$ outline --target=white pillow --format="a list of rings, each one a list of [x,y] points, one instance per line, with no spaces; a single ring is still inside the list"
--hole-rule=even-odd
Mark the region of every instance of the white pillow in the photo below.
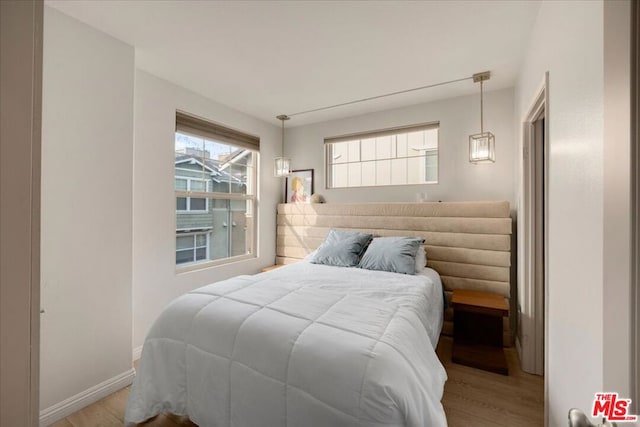
[[[417,251],[415,259],[415,269],[416,273],[424,271],[426,268],[426,254],[423,246],[421,245],[420,245]]]

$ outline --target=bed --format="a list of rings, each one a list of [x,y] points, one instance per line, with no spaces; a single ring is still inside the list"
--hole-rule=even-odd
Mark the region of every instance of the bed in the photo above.
[[[442,426],[447,424],[440,401],[447,376],[434,351],[441,325],[443,301],[439,276],[431,268],[415,276],[350,268],[319,265],[303,262],[254,276],[240,276],[195,290],[177,299],[157,320],[145,342],[139,370],[131,393],[126,416],[127,422],[141,422],[163,412],[186,415],[199,426]]]
[[[362,231],[380,236],[419,236],[424,238],[428,265],[440,274],[445,291],[445,297],[449,302],[455,288],[489,292],[499,294],[509,300],[510,313],[503,326],[503,343],[512,344],[517,310],[512,291],[515,282],[511,264],[514,258],[511,250],[513,226],[509,201],[475,201],[470,202],[371,203],[282,204],[278,205],[277,226],[277,264],[288,264],[298,262],[319,246],[331,228]],[[442,334],[453,335],[453,309],[447,304]]]
[[[338,229],[354,231],[365,229],[378,236],[403,235],[426,234],[430,237],[425,248],[436,247],[452,226],[451,221],[440,221],[443,213],[450,212],[445,205],[428,208],[436,215],[422,215],[427,204],[417,207],[421,215],[418,222],[407,220],[406,213],[416,209],[403,204],[378,210],[372,205],[317,207],[280,205],[278,219],[278,262],[287,266],[254,276],[240,276],[197,289],[177,299],[163,312],[150,331],[144,345],[139,369],[130,394],[125,420],[127,424],[142,422],[163,412],[186,415],[199,426],[446,426],[446,419],[441,403],[446,374],[434,351],[443,323],[443,276],[430,267],[413,275],[309,263],[309,254],[320,245],[331,229],[328,224],[337,223]],[[494,244],[485,224],[463,217],[463,221],[453,221],[455,227],[462,225],[468,235],[481,230],[479,240],[471,236],[471,245]],[[491,280],[464,276],[458,283],[486,286]],[[475,205],[472,210],[494,219],[495,209]],[[463,249],[452,254],[459,260],[469,254]],[[421,219],[436,216],[435,229],[432,222],[421,223]],[[437,249],[430,266],[441,263]],[[458,236],[459,243],[470,236]]]

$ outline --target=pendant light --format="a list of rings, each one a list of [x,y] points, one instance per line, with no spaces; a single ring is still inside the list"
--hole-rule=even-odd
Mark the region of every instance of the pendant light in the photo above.
[[[286,115],[278,115],[276,118],[281,121],[282,125],[282,135],[281,156],[275,158],[274,167],[274,173],[275,177],[285,177],[290,175],[291,171],[290,167],[291,163],[291,159],[284,156],[284,122],[290,119],[290,117]]]
[[[471,135],[469,137],[469,161],[474,164],[483,163],[495,163],[495,136],[490,132],[484,132],[483,123],[483,81],[490,79],[490,71],[473,74],[473,79],[474,83],[480,82],[480,108],[480,133]]]

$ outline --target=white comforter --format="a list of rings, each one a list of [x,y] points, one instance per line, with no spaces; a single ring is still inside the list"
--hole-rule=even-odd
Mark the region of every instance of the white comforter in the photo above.
[[[126,423],[141,422],[162,412],[186,415],[199,426],[270,427],[361,426],[447,426],[441,400],[446,374],[434,351],[442,321],[442,291],[439,276],[432,269],[415,276],[347,268],[300,263],[253,276],[240,276],[200,288],[178,298],[161,314],[146,339],[138,372],[131,391],[125,418]]]

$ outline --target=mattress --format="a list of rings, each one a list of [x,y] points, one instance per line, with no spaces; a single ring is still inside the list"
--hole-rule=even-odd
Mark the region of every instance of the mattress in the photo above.
[[[162,412],[186,415],[199,426],[262,426],[447,426],[441,402],[446,374],[434,351],[442,323],[443,301],[440,279],[435,271],[428,269],[414,276],[311,264],[305,261],[253,276],[240,276],[197,289],[180,297],[164,310],[151,329],[144,343],[140,364],[129,398],[125,419],[126,424],[142,422]]]

